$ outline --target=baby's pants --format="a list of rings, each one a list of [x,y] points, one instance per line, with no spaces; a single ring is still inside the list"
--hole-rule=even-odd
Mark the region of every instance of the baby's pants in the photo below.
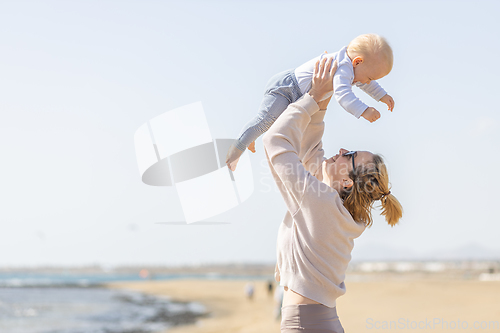
[[[300,90],[294,72],[294,68],[274,75],[267,83],[264,97],[258,112],[257,116],[247,123],[243,128],[241,132],[240,137],[236,140],[235,145],[239,150],[243,151],[254,141],[261,135],[267,131],[283,111],[292,103],[298,100],[302,95]]]
[[[281,333],[343,333],[344,331],[336,311],[336,307],[330,308],[322,304],[299,304],[295,305],[282,306]]]

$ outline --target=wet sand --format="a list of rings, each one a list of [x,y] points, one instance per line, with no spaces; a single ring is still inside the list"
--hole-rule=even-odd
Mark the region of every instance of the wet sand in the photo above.
[[[342,324],[346,332],[402,332],[406,331],[435,332],[454,332],[459,329],[467,329],[479,332],[500,332],[500,281],[402,280],[389,280],[366,282],[346,282],[347,293],[337,300],[337,310]],[[254,281],[255,291],[252,302],[245,298],[244,288],[248,280],[176,280],[169,281],[123,282],[110,284],[110,288],[121,288],[134,290],[156,295],[165,295],[177,300],[198,302],[204,304],[210,312],[210,316],[199,320],[196,324],[179,326],[168,330],[169,333],[276,333],[280,332],[280,322],[274,318],[275,300],[267,294],[267,285],[265,281]]]

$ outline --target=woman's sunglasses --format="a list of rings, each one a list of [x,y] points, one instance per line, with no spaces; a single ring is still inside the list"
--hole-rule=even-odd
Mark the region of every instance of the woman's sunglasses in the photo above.
[[[355,162],[354,160],[356,155],[357,157],[357,151],[350,151],[348,152],[343,154],[342,156],[351,157],[352,157],[352,160],[353,172],[355,172]]]

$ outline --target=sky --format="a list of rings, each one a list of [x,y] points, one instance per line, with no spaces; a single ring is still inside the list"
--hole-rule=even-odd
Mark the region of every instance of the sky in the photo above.
[[[352,260],[383,259],[415,259],[474,248],[500,256],[498,205],[500,122],[497,87],[500,24],[497,17],[500,7],[497,1],[62,1],[1,1],[0,10],[0,151],[2,158],[0,181],[0,266],[83,265],[189,265],[236,262],[275,263],[277,231],[287,209],[271,179],[260,136],[256,143],[256,154],[249,153],[254,175],[254,194],[241,205],[207,220],[224,222],[219,224],[176,225],[159,223],[185,219],[174,187],[153,187],[142,183],[135,156],[134,133],[146,121],[175,108],[201,101],[213,138],[236,138],[245,124],[256,114],[267,80],[277,72],[296,67],[325,51],[336,52],[361,33],[376,33],[387,38],[394,51],[394,68],[378,82],[395,98],[394,113],[357,89],[356,95],[383,115],[375,124],[352,116],[332,100],[326,115],[323,143],[327,158],[342,149],[371,151],[385,156],[393,192],[404,207],[404,215],[398,226],[391,228],[374,210],[374,225],[355,241]]]

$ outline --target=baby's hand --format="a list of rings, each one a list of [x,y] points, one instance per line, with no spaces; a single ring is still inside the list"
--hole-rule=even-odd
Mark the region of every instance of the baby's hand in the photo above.
[[[390,95],[387,94],[381,98],[380,101],[386,104],[387,104],[388,108],[392,113],[394,106],[395,103],[393,99]]]
[[[379,119],[381,115],[380,114],[376,109],[372,107],[368,107],[363,113],[361,116],[366,119],[372,123],[378,119]]]

